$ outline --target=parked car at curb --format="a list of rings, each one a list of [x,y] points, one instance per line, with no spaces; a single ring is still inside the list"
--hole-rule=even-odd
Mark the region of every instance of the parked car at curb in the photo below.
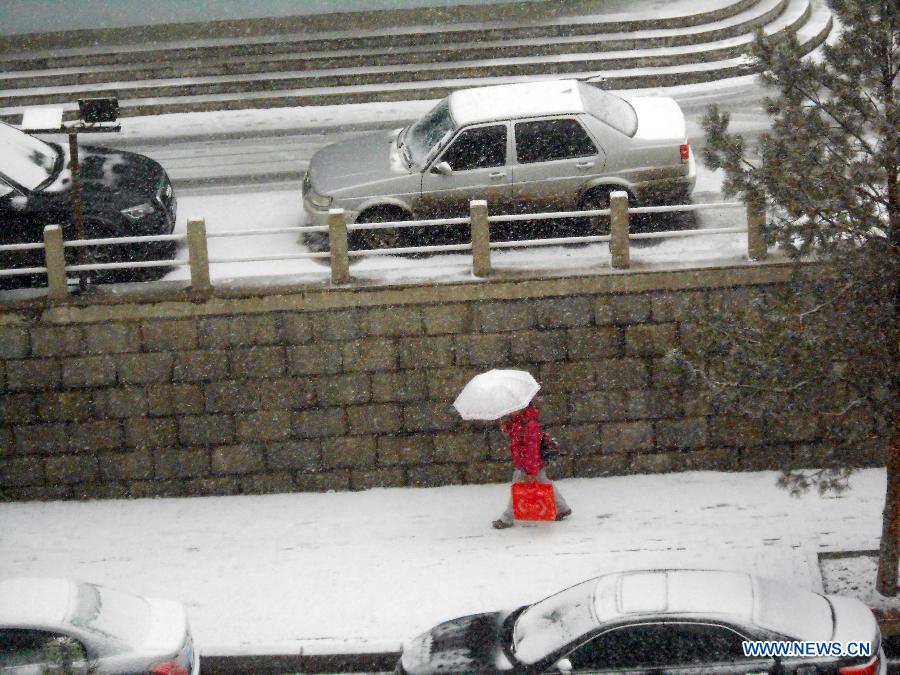
[[[468,215],[470,200],[486,199],[491,214],[552,212],[608,208],[610,191],[625,190],[636,205],[682,201],[690,195],[696,180],[695,160],[687,139],[685,118],[676,101],[668,97],[624,97],[579,80],[550,80],[458,90],[439,102],[427,115],[403,129],[367,134],[327,146],[313,155],[301,188],[308,224],[325,225],[330,208],[344,208],[348,223],[388,222]],[[350,248],[379,248],[440,240],[437,229],[394,228],[356,231],[350,238]],[[595,218],[581,223],[596,234],[608,232],[608,218]],[[327,235],[312,232],[306,239],[313,250],[327,249]]]
[[[194,675],[199,673],[199,655],[195,650],[186,612],[182,604],[173,600],[142,597],[87,583],[55,578],[8,578],[0,582],[0,672],[4,675],[36,675],[59,672],[60,661],[68,661],[65,673],[176,675]]]
[[[887,669],[879,629],[871,610],[856,599],[814,593],[743,573],[706,570],[647,570],[611,574],[587,580],[538,602],[514,610],[472,615],[443,623],[418,636],[405,646],[395,672],[417,675],[451,672],[689,674],[832,673],[836,675],[883,675]],[[858,657],[798,658],[744,657],[743,641],[825,641],[866,643],[872,655]]]
[[[144,155],[94,146],[79,146],[80,179],[85,238],[99,238],[171,234],[175,225],[176,201],[170,179],[160,164]],[[73,224],[73,195],[68,146],[42,140],[0,121],[0,244],[43,242],[43,228],[50,224],[61,224],[65,240],[76,238]],[[175,242],[151,242],[138,244],[93,246],[85,249],[85,263],[172,259],[175,249]],[[43,266],[42,251],[0,252],[0,268]],[[97,280],[144,278],[161,275],[167,267],[93,274]],[[73,263],[75,259],[75,250],[67,249]]]

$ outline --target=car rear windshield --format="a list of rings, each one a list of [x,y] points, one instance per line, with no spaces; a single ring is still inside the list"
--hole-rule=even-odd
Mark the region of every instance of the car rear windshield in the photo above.
[[[106,637],[112,637],[130,645],[140,645],[148,633],[150,622],[150,607],[146,600],[140,597],[85,583],[78,586],[76,602],[69,620],[71,624]]]
[[[56,163],[57,154],[52,146],[0,121],[0,172],[26,189],[33,190],[50,178]]]
[[[789,586],[765,579],[757,579],[754,588],[755,597],[754,621],[759,626],[790,638],[807,641],[823,641],[831,638],[833,630],[833,621],[830,603],[822,596],[808,591],[793,588]]]
[[[413,163],[418,166],[423,166],[434,148],[444,137],[454,129],[455,125],[450,112],[449,99],[445,98],[438,103],[431,111],[411,126],[403,139],[404,143],[409,149]]]
[[[634,109],[626,100],[599,88],[586,83],[579,82],[579,90],[586,110],[593,116],[629,137],[633,137],[638,127],[638,118]]]

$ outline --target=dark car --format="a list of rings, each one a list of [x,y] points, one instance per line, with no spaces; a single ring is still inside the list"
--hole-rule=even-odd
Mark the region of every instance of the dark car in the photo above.
[[[175,225],[176,203],[171,183],[165,171],[156,161],[139,154],[93,146],[79,146],[80,178],[85,238],[97,238],[171,234]],[[43,228],[50,223],[62,225],[64,239],[76,239],[73,222],[73,195],[68,146],[43,141],[0,121],[0,245],[43,241]],[[94,246],[85,248],[85,263],[171,259],[175,248],[174,242],[151,242],[138,244]],[[0,268],[43,266],[41,252],[17,252],[0,253]],[[136,271],[94,274],[99,279],[138,277]],[[75,250],[66,249],[71,263],[75,262]],[[144,269],[139,275],[144,277],[148,274]]]
[[[879,630],[872,612],[857,599],[818,594],[742,573],[704,570],[652,570],[611,574],[585,581],[534,604],[516,610],[475,615],[442,623],[406,644],[395,672],[413,675],[472,672],[561,673],[697,674],[832,673],[836,675],[880,675],[886,668]],[[856,656],[744,656],[744,642],[853,644]]]

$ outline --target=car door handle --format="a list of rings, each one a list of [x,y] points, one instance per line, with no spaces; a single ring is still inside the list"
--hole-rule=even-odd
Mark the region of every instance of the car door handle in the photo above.
[[[488,174],[488,176],[491,180],[496,180],[501,179],[506,177],[506,173],[504,172],[495,172]]]
[[[580,162],[575,165],[578,169],[586,169],[590,168],[594,166],[594,162]]]

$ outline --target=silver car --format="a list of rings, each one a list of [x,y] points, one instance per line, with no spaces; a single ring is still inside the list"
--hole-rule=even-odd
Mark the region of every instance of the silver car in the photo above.
[[[578,80],[553,80],[459,90],[439,102],[428,114],[404,129],[364,135],[327,146],[314,154],[302,184],[303,200],[308,224],[325,224],[329,208],[344,208],[348,222],[387,222],[467,215],[471,199],[487,199],[490,214],[529,213],[606,208],[610,191],[625,190],[636,204],[664,203],[688,198],[696,179],[695,160],[687,140],[685,120],[679,105],[669,97],[623,97]],[[410,235],[422,240],[425,229],[366,230],[353,233],[351,248],[377,248],[408,244]],[[309,240],[312,248],[327,248],[327,237]],[[594,231],[608,220],[591,219]]]
[[[48,673],[195,675],[199,674],[199,655],[195,650],[184,606],[177,601],[142,597],[91,584],[51,578],[13,578],[0,581],[0,675],[41,675]]]

